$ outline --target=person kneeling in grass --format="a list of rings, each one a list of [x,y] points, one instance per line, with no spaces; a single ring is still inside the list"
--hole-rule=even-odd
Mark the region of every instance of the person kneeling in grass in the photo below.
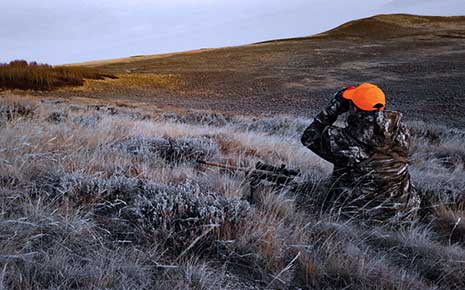
[[[340,90],[306,130],[301,137],[301,143],[322,158],[334,164],[334,168],[331,180],[331,189],[325,199],[325,204],[342,216],[359,218],[371,222],[378,222],[407,223],[415,220],[420,206],[420,198],[411,182],[408,167],[408,157],[410,142],[410,135],[408,130],[401,120],[402,116],[400,112],[385,110],[386,100],[384,92],[377,86],[369,83],[365,83],[355,87],[351,87]],[[343,128],[333,125],[339,116],[348,111],[347,126]]]

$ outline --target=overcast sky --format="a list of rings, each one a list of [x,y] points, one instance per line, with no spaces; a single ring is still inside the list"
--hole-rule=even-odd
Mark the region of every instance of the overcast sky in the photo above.
[[[0,18],[0,63],[16,59],[34,60],[54,64],[60,64],[138,55],[178,51],[210,47],[219,47],[251,43],[266,40],[310,35],[327,30],[347,21],[382,13],[409,13],[427,15],[465,15],[465,0],[257,0],[41,0],[0,0],[0,10],[3,14]]]

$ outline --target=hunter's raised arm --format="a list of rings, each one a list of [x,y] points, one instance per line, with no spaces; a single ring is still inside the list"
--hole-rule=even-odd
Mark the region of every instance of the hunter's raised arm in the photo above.
[[[315,118],[311,124],[304,132],[301,138],[302,144],[327,161],[334,163],[334,153],[331,149],[333,146],[328,138],[327,130],[331,127],[338,130],[339,128],[332,126],[337,119],[339,115],[349,111],[349,102],[341,96],[346,89],[345,87],[335,94],[333,98],[330,102]]]

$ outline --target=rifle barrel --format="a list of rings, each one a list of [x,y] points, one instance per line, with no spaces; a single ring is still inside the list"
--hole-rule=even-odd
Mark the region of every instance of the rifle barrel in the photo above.
[[[240,171],[245,172],[246,175],[262,177],[259,179],[269,179],[284,180],[289,181],[293,180],[295,176],[282,174],[282,173],[264,170],[258,169],[251,169],[233,166],[228,165],[219,163],[211,162],[203,160],[198,160],[198,163],[201,164],[209,166],[222,168],[231,170],[236,171]]]

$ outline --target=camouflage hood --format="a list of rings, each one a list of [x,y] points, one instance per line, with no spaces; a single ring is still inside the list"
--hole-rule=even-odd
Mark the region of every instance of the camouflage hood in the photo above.
[[[360,142],[370,147],[390,147],[393,143],[399,137],[398,134],[401,123],[402,114],[400,112],[390,111],[361,111],[349,114],[347,121],[349,134]]]

